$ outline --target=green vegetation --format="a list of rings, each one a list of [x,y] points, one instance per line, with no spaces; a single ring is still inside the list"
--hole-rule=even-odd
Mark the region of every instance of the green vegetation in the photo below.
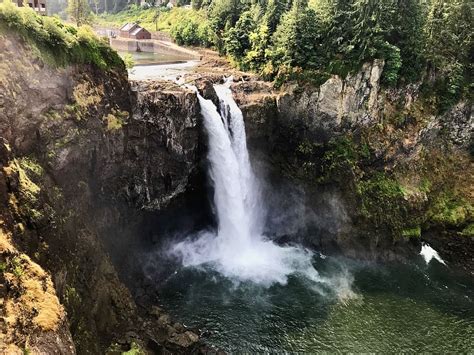
[[[128,53],[124,55],[123,60],[127,69],[129,69],[133,68],[135,63],[133,57],[130,53]]]
[[[413,228],[409,228],[402,230],[402,236],[406,238],[419,238],[421,235],[421,227],[419,226],[417,226]]]
[[[340,138],[330,142],[324,147],[325,151],[322,160],[318,183],[336,183],[354,186],[358,199],[358,205],[367,225],[376,230],[383,229],[396,237],[417,238],[421,236],[423,230],[434,228],[442,228],[458,235],[471,237],[474,233],[473,225],[474,215],[474,208],[469,199],[464,182],[456,179],[456,169],[440,156],[435,166],[431,165],[436,158],[429,156],[426,160],[418,162],[418,171],[406,172],[402,166],[390,172],[381,171],[373,168],[371,150],[361,139],[357,144],[353,139]],[[414,183],[409,183],[410,179],[405,179],[407,173],[417,177]],[[453,175],[443,175],[443,170],[450,171]]]
[[[131,345],[130,350],[126,351],[127,352],[122,352],[122,355],[144,355],[145,353],[145,352],[141,347],[139,344],[134,341],[132,341]]]
[[[347,176],[347,174],[354,175],[358,169],[358,164],[370,157],[370,149],[365,143],[360,145],[355,143],[351,137],[340,137],[330,141],[327,146],[322,160],[321,169],[321,173],[319,178],[319,182],[322,182],[339,177],[343,178]]]
[[[5,261],[1,262],[0,263],[0,273],[11,272],[15,277],[19,278],[23,275],[25,271],[22,262],[21,258],[17,256],[13,256],[15,257],[7,257]]]
[[[426,43],[426,50],[424,54],[428,63],[428,75],[435,84],[425,89],[434,91],[437,105],[445,110],[455,102],[469,89],[472,96],[473,86],[472,82],[473,60],[473,39],[474,35],[473,26],[474,21],[473,14],[474,4],[468,0],[455,0],[449,1],[433,0],[428,12],[425,29]]]
[[[13,161],[14,162],[4,169],[9,174],[17,174],[19,186],[19,198],[11,196],[10,203],[12,208],[25,218],[28,223],[39,223],[44,217],[42,213],[39,198],[41,191],[40,187],[37,184],[43,173],[42,167],[35,161],[26,157],[24,157]],[[18,225],[20,232],[23,232],[23,224]]]
[[[460,234],[463,236],[470,237],[474,237],[474,223],[471,223],[463,229]]]
[[[382,234],[389,234],[394,238],[417,238],[429,230],[445,230],[452,236],[473,236],[474,208],[472,204],[470,180],[464,170],[469,163],[469,157],[455,155],[449,150],[427,150],[416,160],[406,161],[402,158],[395,164],[384,154],[384,150],[399,139],[397,133],[388,138],[386,129],[382,129],[377,125],[362,128],[357,132],[347,133],[323,143],[314,141],[305,127],[289,123],[282,131],[282,138],[275,144],[278,148],[273,157],[275,164],[278,164],[282,174],[293,180],[301,180],[315,189],[330,190],[334,188],[341,192],[350,207],[357,212],[354,220],[367,234],[376,237]],[[409,112],[393,112],[404,117],[413,117],[421,109],[415,105]],[[390,117],[386,117],[385,128],[393,129],[395,124]],[[404,131],[405,126],[397,126],[399,131]]]
[[[169,29],[169,25],[166,24],[162,18],[158,24],[158,22],[160,15],[164,10],[156,8],[143,8],[134,4],[118,13],[103,13],[96,16],[94,20],[97,24],[105,26],[119,27],[128,22],[132,22],[139,23],[140,25],[148,30],[152,31]]]
[[[69,307],[67,308],[73,309],[81,304],[81,298],[76,289],[75,288],[70,286],[71,285],[66,285],[63,297],[65,304]]]
[[[124,63],[117,53],[111,49],[109,45],[98,38],[90,27],[86,26],[76,27],[62,23],[58,18],[41,16],[37,15],[32,9],[26,8],[19,8],[15,6],[10,2],[5,2],[0,4],[0,31],[13,30],[32,45],[39,49],[42,59],[52,65],[59,66],[64,66],[72,64],[90,64],[105,70],[116,68],[124,68]]]
[[[472,221],[474,214],[474,207],[468,202],[463,199],[452,194],[443,193],[435,200],[429,212],[428,213],[430,222],[440,225],[454,227],[465,224],[468,221]]]
[[[409,222],[409,218],[402,186],[393,178],[383,173],[378,173],[367,179],[361,180],[357,185],[357,192],[362,201],[362,214],[371,221],[376,229],[388,226],[397,235],[408,233],[404,229],[405,225]]]
[[[106,351],[105,353],[108,354],[112,354],[133,355],[145,355],[147,352],[144,350],[142,348],[136,341],[131,341],[131,343],[129,344],[122,344],[120,345],[116,343],[112,343]],[[128,350],[124,351],[124,346],[127,346]]]
[[[108,114],[109,115],[103,117],[103,121],[106,123],[107,127],[107,131],[111,132],[120,130],[123,126],[128,118],[128,113],[129,112],[112,109],[112,112]]]
[[[441,110],[446,109],[463,97],[472,95],[473,7],[470,0],[435,0],[431,1],[415,0],[398,1],[392,0],[267,0],[260,1],[225,0],[192,1],[192,9],[178,8],[171,9],[143,8],[133,5],[126,10],[116,14],[99,16],[99,21],[120,25],[128,21],[136,21],[149,30],[168,31],[178,44],[214,47],[227,56],[242,70],[252,70],[280,83],[290,80],[300,80],[317,84],[332,74],[346,75],[359,69],[363,63],[377,58],[386,60],[382,79],[385,85],[392,86],[423,80],[425,95],[436,96],[435,105]]]
[[[10,261],[10,268],[12,273],[18,278],[19,278],[23,275],[25,271],[20,257],[16,257],[15,255]]]
[[[6,262],[0,262],[0,273],[4,273],[7,269],[8,266]]]
[[[295,158],[299,167],[303,168],[295,174],[305,180],[309,180],[316,184],[344,183],[346,186],[355,179],[361,177],[363,172],[359,165],[363,165],[367,160],[371,158],[371,152],[370,148],[363,140],[357,143],[352,136],[348,135],[335,138],[324,144],[317,144],[308,139],[304,139],[296,145],[295,154]],[[296,136],[298,132],[294,131],[290,135]]]
[[[78,27],[85,24],[90,24],[92,20],[91,11],[87,0],[68,0],[68,4],[67,11],[69,18],[75,22]]]
[[[192,45],[208,47],[212,45],[215,41],[214,35],[209,23],[206,19],[205,11],[192,11],[188,9],[180,9],[178,8],[168,12],[164,12],[160,18],[163,27],[165,24],[169,25],[169,30],[171,35],[178,44],[183,45]]]
[[[37,161],[29,157],[23,157],[18,159],[18,163],[21,168],[26,172],[31,174],[36,178],[38,178],[42,176],[44,172],[42,167],[39,165]]]

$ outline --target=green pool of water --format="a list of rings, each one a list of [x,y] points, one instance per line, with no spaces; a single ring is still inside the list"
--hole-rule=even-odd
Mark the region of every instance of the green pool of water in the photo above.
[[[211,270],[198,270],[179,267],[172,271],[166,281],[161,282],[159,296],[163,307],[177,319],[189,326],[200,328],[209,332],[207,343],[230,352],[373,352],[381,353],[402,352],[470,353],[474,352],[474,281],[470,277],[432,261],[429,266],[421,262],[407,265],[386,265],[360,264],[328,258],[315,258],[314,263],[320,274],[334,279],[338,287],[328,287],[316,284],[297,276],[291,276],[286,285],[275,285],[265,288],[252,284],[236,284],[222,277]]]

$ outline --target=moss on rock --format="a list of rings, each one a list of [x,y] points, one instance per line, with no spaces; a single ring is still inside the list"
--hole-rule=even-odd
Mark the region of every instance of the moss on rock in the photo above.
[[[471,203],[470,203],[463,198],[449,193],[443,193],[435,200],[428,212],[428,221],[431,223],[451,227],[462,226],[467,222],[472,221],[474,214],[474,208]]]

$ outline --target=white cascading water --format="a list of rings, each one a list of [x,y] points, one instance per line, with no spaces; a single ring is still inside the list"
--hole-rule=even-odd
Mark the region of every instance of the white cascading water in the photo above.
[[[211,267],[225,276],[235,281],[250,281],[268,286],[274,283],[286,284],[288,275],[295,273],[301,274],[313,281],[322,282],[321,278],[311,264],[312,253],[306,249],[289,246],[280,246],[265,238],[262,233],[264,224],[265,207],[261,198],[260,190],[249,160],[243,116],[232,96],[230,88],[231,78],[223,85],[216,85],[215,90],[220,100],[222,118],[213,102],[205,99],[198,93],[205,128],[209,138],[209,175],[214,187],[214,201],[218,222],[217,235],[206,230],[193,238],[172,246],[172,252],[181,258],[184,266],[202,266]]]
[[[243,115],[233,98],[230,88],[232,81],[232,77],[228,77],[224,85],[217,85],[214,87],[217,95],[220,101],[220,111],[223,119],[224,125],[230,140],[233,152],[236,156],[239,167],[239,181],[241,188],[242,198],[244,202],[244,206],[249,216],[249,223],[250,233],[254,235],[259,235],[263,233],[265,213],[265,207],[262,203],[259,184],[253,172],[250,162],[247,148],[245,128]]]
[[[427,265],[433,259],[437,260],[440,263],[446,265],[445,261],[440,257],[437,251],[432,248],[432,247],[425,243],[422,243],[422,247],[420,253],[420,254],[424,259]]]

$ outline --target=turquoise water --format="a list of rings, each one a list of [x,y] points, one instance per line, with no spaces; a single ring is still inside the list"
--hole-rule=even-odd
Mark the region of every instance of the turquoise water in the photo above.
[[[313,263],[321,275],[334,280],[333,286],[323,286],[297,276],[291,276],[286,285],[276,285],[266,288],[253,284],[235,284],[209,269],[171,268],[169,277],[159,285],[161,305],[178,320],[188,325],[208,331],[209,335],[205,340],[210,344],[230,352],[404,352],[468,353],[474,351],[474,279],[433,261],[427,266],[421,259],[406,265],[385,265],[365,264],[315,257]]]

